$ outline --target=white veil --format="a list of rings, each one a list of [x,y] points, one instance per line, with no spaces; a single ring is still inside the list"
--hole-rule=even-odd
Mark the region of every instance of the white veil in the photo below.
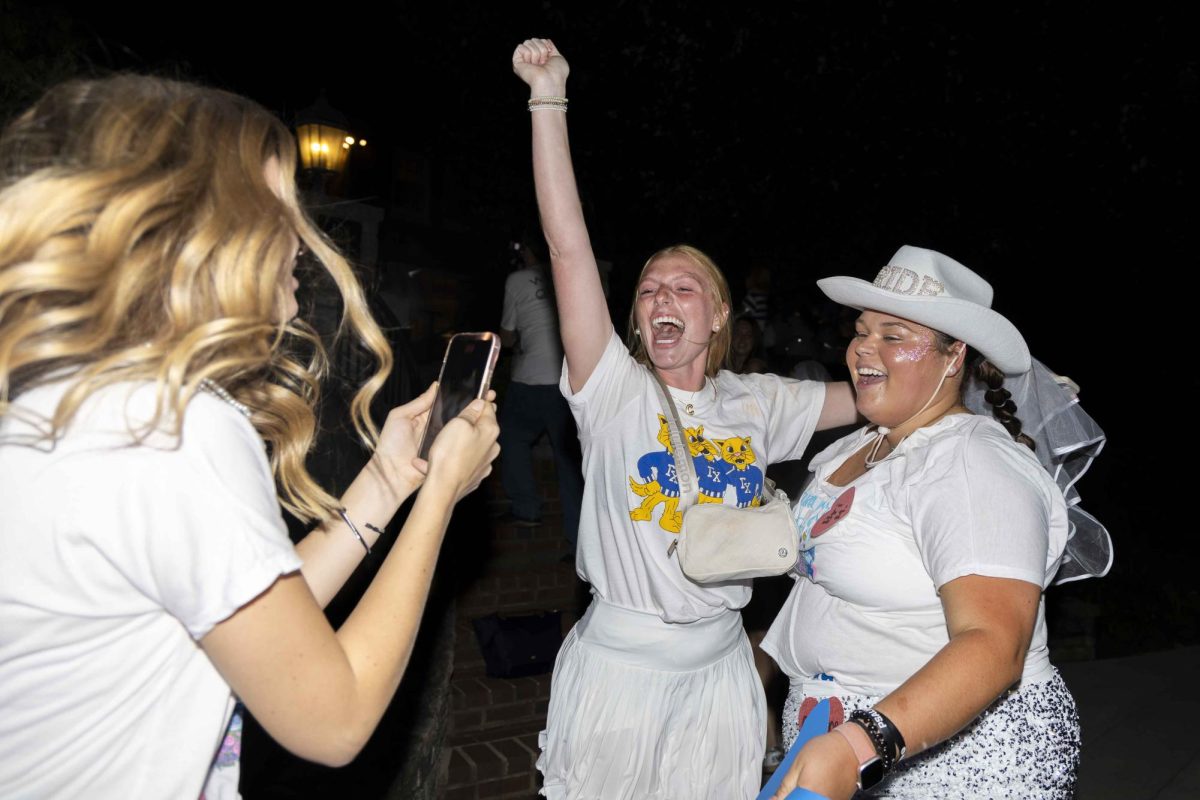
[[[1104,525],[1080,506],[1081,498],[1075,485],[1102,450],[1107,438],[1098,425],[1079,404],[1077,387],[1067,379],[1057,376],[1036,359],[1031,370],[1019,376],[1005,378],[1004,385],[1017,409],[1015,414],[1022,422],[1022,431],[1036,442],[1036,456],[1060,488],[1068,505],[1069,537],[1054,583],[1060,584],[1091,577],[1101,577],[1109,571],[1113,558],[1111,539]],[[972,375],[964,389],[964,404],[975,414],[992,415],[992,406],[983,398],[988,386]]]

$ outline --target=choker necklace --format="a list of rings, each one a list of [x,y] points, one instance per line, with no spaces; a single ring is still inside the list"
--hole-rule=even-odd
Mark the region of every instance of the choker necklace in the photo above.
[[[871,449],[865,458],[865,468],[869,470],[881,463],[889,460],[898,452],[900,445],[916,430],[904,435],[884,458],[876,460],[875,457],[887,435],[892,430],[883,426],[877,426],[876,436]],[[950,415],[959,405],[957,404],[915,430],[928,428]]]
[[[868,470],[892,458],[897,452],[900,446],[913,431],[904,435],[884,458],[876,460],[875,457],[887,435],[892,429],[882,426],[877,426],[877,432],[871,450],[864,459],[865,468]],[[933,402],[949,374],[948,370],[942,376],[933,393],[921,408],[898,426],[899,427],[907,424],[924,412]],[[956,404],[920,427],[926,427],[938,421],[959,405]]]
[[[252,413],[250,408],[245,404],[237,400],[224,388],[212,380],[204,377],[200,382],[200,388],[215,396],[230,405],[241,414],[248,419],[250,418]]]
[[[671,395],[672,398],[688,415],[695,416],[695,405],[696,395],[703,391],[711,383],[713,390],[713,402],[715,403],[717,396],[717,390],[715,381],[708,379],[706,385],[695,391],[691,392],[689,398],[686,402],[675,396],[673,391]]]
[[[890,429],[883,426],[878,426],[876,436],[871,451],[866,456],[864,461],[866,469],[869,470],[882,463],[892,458],[897,452],[899,447],[908,436],[906,433],[892,450],[883,458],[876,460],[875,457],[878,452]]]

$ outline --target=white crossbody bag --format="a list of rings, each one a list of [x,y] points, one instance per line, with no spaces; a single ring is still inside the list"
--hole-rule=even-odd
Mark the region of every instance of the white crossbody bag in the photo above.
[[[679,510],[683,515],[682,530],[667,552],[677,554],[683,573],[696,583],[710,583],[784,574],[795,564],[799,553],[799,535],[786,493],[776,489],[772,481],[764,477],[762,505],[740,508],[718,503],[697,504],[698,485],[693,462],[682,432],[682,425],[668,389],[656,371],[649,369],[655,379],[665,411],[680,490]]]

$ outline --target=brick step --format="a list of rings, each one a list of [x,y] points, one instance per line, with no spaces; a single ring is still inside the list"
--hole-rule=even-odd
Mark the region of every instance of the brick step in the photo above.
[[[469,619],[460,617],[456,623],[456,637],[454,657],[454,679],[466,676],[483,676],[485,669],[485,664],[480,647]]]
[[[555,464],[550,460],[543,463],[535,462],[535,484],[538,488],[538,493],[546,507],[558,508],[558,489]],[[507,507],[509,501],[504,491],[500,477],[501,461],[497,461],[492,476],[485,480],[480,487],[489,503],[499,507]]]
[[[542,524],[536,527],[519,527],[512,524],[493,521],[491,534],[488,538],[487,545],[493,558],[502,558],[529,553],[551,552],[566,553],[567,545],[563,534],[561,514],[547,514],[543,519]]]
[[[456,623],[456,637],[454,659],[454,679],[485,676],[485,662],[470,618],[460,616]],[[564,638],[578,620],[580,614],[574,608],[558,609],[562,614],[562,634]]]
[[[486,501],[490,511],[494,515],[499,515],[509,509],[509,500],[502,490],[486,492]],[[556,493],[554,494],[544,494],[540,496],[543,512],[547,514],[556,514],[561,513],[561,503]]]
[[[556,609],[565,610],[575,608],[582,583],[576,575],[574,565],[556,560],[519,571],[508,571],[498,574],[485,574],[474,580],[457,595],[457,606],[459,618],[471,618],[493,613],[519,613],[531,611]]]
[[[544,546],[519,552],[509,552],[493,553],[479,566],[475,581],[496,577],[509,576],[521,577],[538,574],[550,574],[555,572],[562,564],[573,570],[574,563],[567,554],[566,545],[556,546]],[[530,588],[536,588],[536,582],[526,582]]]
[[[539,729],[543,725],[550,695],[551,673],[518,678],[491,678],[484,675],[462,675],[456,670],[451,686],[451,712],[450,735],[457,736],[519,725],[530,725]]]
[[[538,733],[544,724],[544,720],[535,724],[515,725],[485,732],[456,735],[449,739],[443,753],[443,767],[446,772],[444,800],[536,800],[541,778],[536,769]]]

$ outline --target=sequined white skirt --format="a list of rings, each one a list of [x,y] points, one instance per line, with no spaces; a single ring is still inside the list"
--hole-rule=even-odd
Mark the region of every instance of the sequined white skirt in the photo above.
[[[760,787],[765,731],[765,699],[753,662],[753,656],[737,611],[687,624],[666,624],[657,616],[621,609],[597,599],[567,637],[556,661],[546,730],[541,733],[538,766],[544,777],[543,794],[552,800],[736,800],[755,797]]]
[[[1027,684],[1002,696],[970,725],[943,743],[901,763],[891,775],[866,796],[873,798],[994,798],[1064,800],[1073,796],[1080,751],[1080,728],[1074,699],[1057,671],[1051,668],[1051,676],[1045,681]],[[882,698],[846,693],[835,684],[821,681],[793,681],[783,712],[783,738],[789,748],[805,716],[820,699],[831,697],[831,726],[838,724],[853,711],[870,706]]]

